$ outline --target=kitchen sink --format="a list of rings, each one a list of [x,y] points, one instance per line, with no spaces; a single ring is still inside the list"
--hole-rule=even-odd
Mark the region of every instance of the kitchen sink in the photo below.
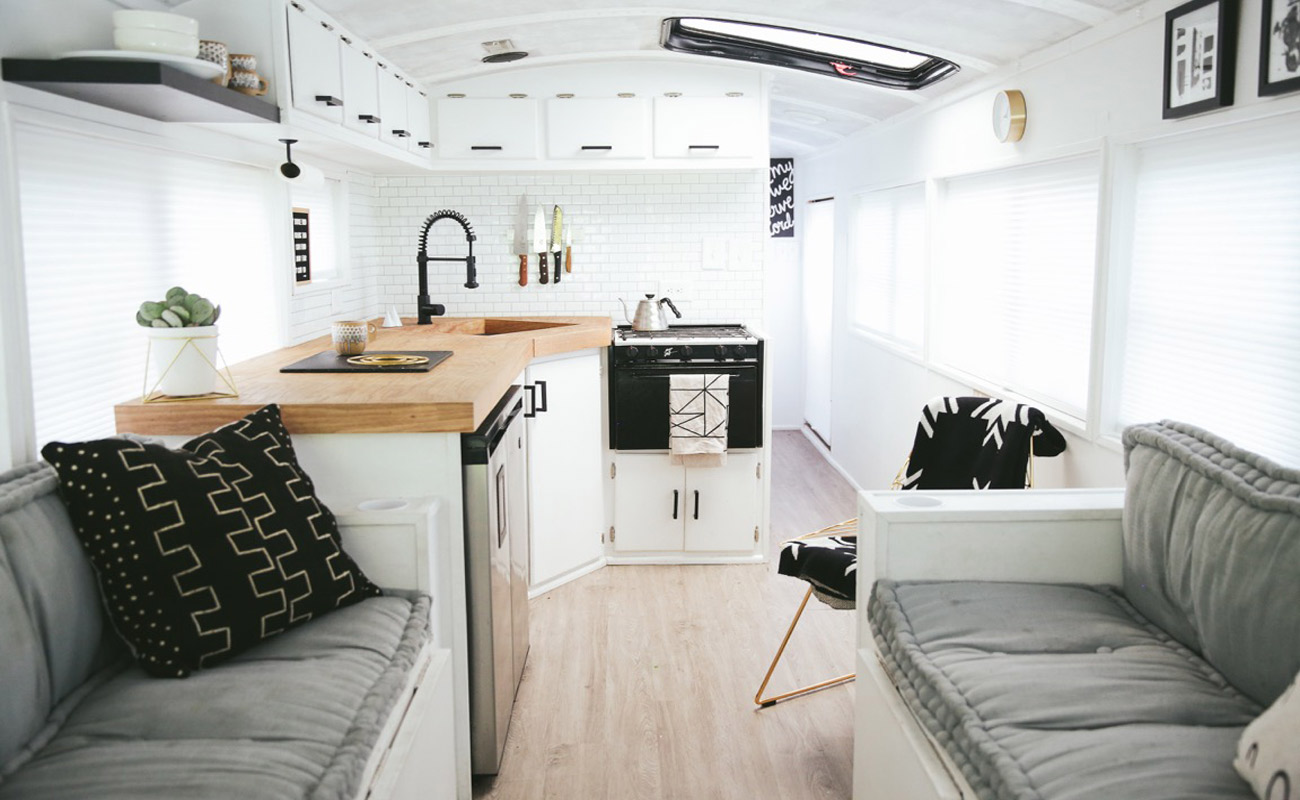
[[[427,326],[421,326],[440,333],[489,336],[525,332],[564,327],[570,327],[574,323],[569,323],[497,318],[436,318]]]

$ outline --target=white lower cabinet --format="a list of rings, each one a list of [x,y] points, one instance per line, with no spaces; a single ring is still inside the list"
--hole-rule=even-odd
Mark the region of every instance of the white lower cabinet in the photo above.
[[[615,458],[614,483],[614,550],[619,553],[748,553],[755,551],[761,519],[760,452],[729,452],[726,466],[713,468],[689,468],[672,464],[667,453],[618,453]]]
[[[569,356],[531,362],[526,371],[525,413],[528,417],[529,455],[529,496],[531,508],[531,534],[530,587],[545,586],[599,562],[603,556],[604,504],[601,423],[601,355],[599,350],[585,350]]]

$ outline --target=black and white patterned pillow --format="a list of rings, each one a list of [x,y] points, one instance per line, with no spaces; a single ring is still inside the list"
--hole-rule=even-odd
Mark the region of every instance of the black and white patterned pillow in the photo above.
[[[1246,727],[1238,743],[1234,766],[1261,800],[1300,800],[1300,674],[1289,687],[1268,709]]]
[[[277,406],[271,405],[227,426],[189,441],[179,450],[123,439],[47,444],[41,452],[60,475],[60,491],[80,539],[95,568],[111,619],[145,671],[159,677],[184,677],[194,670],[214,665],[270,637],[327,612],[381,593],[342,549],[334,515],[316,498],[313,484],[298,463]]]

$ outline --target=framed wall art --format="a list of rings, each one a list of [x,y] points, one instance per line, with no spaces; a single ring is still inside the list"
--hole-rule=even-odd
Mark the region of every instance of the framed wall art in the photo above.
[[[1193,0],[1166,13],[1165,43],[1163,119],[1178,118],[1232,105],[1235,70],[1237,0]]]
[[[1263,0],[1260,52],[1259,92],[1261,96],[1282,94],[1300,89],[1300,0]]]

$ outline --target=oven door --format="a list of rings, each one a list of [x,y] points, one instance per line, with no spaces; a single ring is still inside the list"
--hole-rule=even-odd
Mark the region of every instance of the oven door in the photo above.
[[[610,443],[613,450],[667,450],[669,446],[669,376],[675,374],[725,374],[730,376],[729,387],[728,447],[737,449],[762,447],[762,384],[761,367],[758,363],[712,364],[681,363],[616,366],[611,371],[610,402]]]

